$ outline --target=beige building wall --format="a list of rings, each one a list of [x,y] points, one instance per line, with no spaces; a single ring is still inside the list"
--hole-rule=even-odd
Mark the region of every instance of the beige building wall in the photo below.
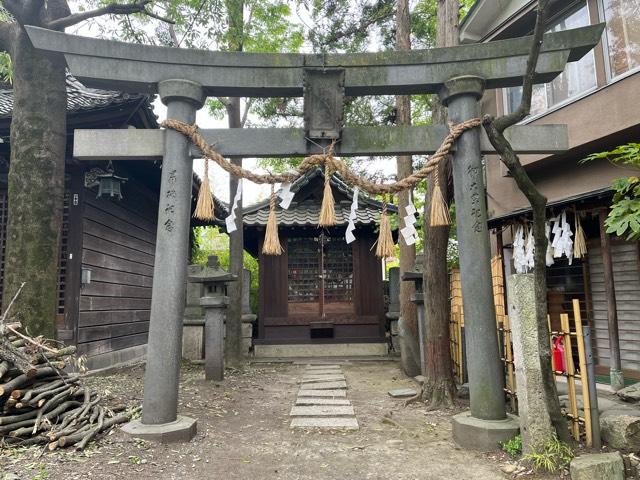
[[[634,171],[616,166],[604,161],[579,164],[580,160],[591,153],[607,150],[630,141],[640,141],[640,71],[600,88],[582,98],[534,119],[529,124],[568,124],[570,150],[564,154],[548,157],[522,156],[521,160],[538,187],[550,202],[585,194],[607,188],[615,178],[632,175]],[[508,174],[507,170],[497,157],[487,157],[486,162],[489,218],[496,218],[527,207],[528,203]],[[488,92],[483,101],[483,111],[494,113],[502,108],[501,91]]]

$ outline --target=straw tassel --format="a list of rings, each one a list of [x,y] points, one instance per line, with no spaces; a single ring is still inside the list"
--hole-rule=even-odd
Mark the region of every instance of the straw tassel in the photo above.
[[[278,231],[276,209],[276,197],[273,183],[271,186],[270,209],[262,251],[263,254],[268,255],[274,255],[278,256],[282,254],[283,250],[279,240]]]
[[[209,180],[209,160],[205,159],[204,175],[199,189],[197,201],[193,216],[193,217],[201,220],[210,221],[215,220],[213,198]]]
[[[582,227],[579,214],[576,210],[575,215],[575,231],[573,256],[576,258],[581,258],[585,257],[587,253],[586,238],[585,233]]]
[[[395,252],[393,238],[391,230],[390,220],[387,211],[387,203],[384,201],[382,211],[381,213],[379,229],[379,235],[376,244],[376,256],[380,258],[388,258],[393,256]]]
[[[328,165],[325,165],[325,179],[323,196],[318,225],[321,227],[330,227],[336,225],[335,208],[335,203],[330,183],[331,173]]]
[[[451,221],[448,207],[444,199],[440,185],[440,177],[439,170],[436,166],[434,173],[434,185],[431,199],[430,222],[430,226],[434,227],[441,226],[447,226],[451,224]]]

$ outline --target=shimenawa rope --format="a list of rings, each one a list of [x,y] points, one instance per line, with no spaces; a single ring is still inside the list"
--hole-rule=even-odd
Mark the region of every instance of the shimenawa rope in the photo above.
[[[412,189],[436,169],[440,161],[446,158],[455,141],[467,130],[481,125],[481,118],[475,118],[456,124],[449,123],[449,132],[438,149],[421,168],[410,175],[391,184],[377,184],[363,178],[351,171],[346,164],[334,156],[333,148],[322,154],[316,154],[306,157],[294,172],[278,174],[257,174],[230,162],[217,152],[213,148],[198,131],[198,126],[171,119],[165,120],[160,126],[178,131],[189,138],[194,145],[200,149],[205,160],[205,171],[208,172],[208,160],[213,161],[230,174],[240,178],[245,178],[257,184],[272,184],[269,217],[263,249],[264,254],[279,255],[283,251],[278,239],[277,222],[275,211],[275,195],[273,185],[277,183],[292,183],[311,169],[320,166],[325,168],[325,189],[319,222],[319,226],[331,226],[336,224],[333,197],[329,183],[330,172],[337,172],[345,182],[372,195],[392,195],[402,191]],[[448,210],[440,189],[439,179],[436,174],[432,195],[431,226],[449,225]],[[379,252],[389,253],[387,233],[390,228],[385,202],[381,217],[380,234],[378,241],[378,247],[383,243],[385,248],[377,248]],[[213,205],[207,177],[199,193],[198,206],[203,195],[210,198],[206,200],[202,199],[202,209],[196,209],[195,215],[204,215],[211,204],[211,216],[204,219],[213,219]]]

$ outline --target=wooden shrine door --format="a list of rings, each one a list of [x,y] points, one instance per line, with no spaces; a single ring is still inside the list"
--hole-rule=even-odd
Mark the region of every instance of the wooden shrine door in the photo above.
[[[296,323],[308,325],[312,328],[311,336],[314,337],[314,328],[327,330],[332,328],[334,322],[345,321],[345,316],[353,318],[354,310],[353,277],[354,279],[352,246],[345,243],[344,237],[335,237],[322,233],[316,237],[293,237],[288,239],[288,304],[289,318]]]

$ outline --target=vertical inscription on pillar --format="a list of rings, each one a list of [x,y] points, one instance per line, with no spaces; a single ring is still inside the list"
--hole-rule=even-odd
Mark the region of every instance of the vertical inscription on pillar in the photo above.
[[[481,200],[480,184],[479,183],[480,167],[469,165],[467,168],[467,173],[468,185],[471,203],[470,210],[473,221],[473,231],[480,234],[483,230],[482,228],[483,224],[483,216]]]
[[[169,172],[167,182],[168,188],[165,194],[165,200],[164,212],[166,217],[167,217],[163,224],[166,231],[171,232],[174,230],[175,224],[174,213],[175,215],[175,201],[177,194],[175,187],[177,180],[176,170],[174,169]]]

